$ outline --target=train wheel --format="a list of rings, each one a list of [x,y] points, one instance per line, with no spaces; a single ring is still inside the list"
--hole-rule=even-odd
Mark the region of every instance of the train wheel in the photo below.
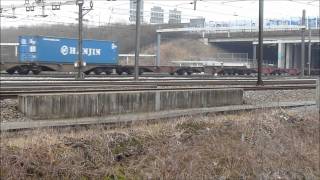
[[[108,75],[112,74],[112,70],[105,70],[106,75]]]
[[[35,69],[37,70],[32,70],[32,73],[35,75],[37,75],[41,73],[41,70],[39,69]]]
[[[186,73],[186,71],[184,70],[181,70],[177,71],[177,74],[180,75],[185,75]]]
[[[18,71],[17,69],[18,74],[23,75],[27,75],[29,73],[29,69],[24,67],[20,67],[19,69],[18,67]]]
[[[121,71],[116,71],[118,75],[122,75],[124,73]]]
[[[192,75],[192,72],[187,72],[187,75]]]
[[[100,75],[103,71],[99,68],[96,68],[94,71],[94,72],[96,75]]]
[[[128,75],[133,75],[134,72],[133,69],[129,69],[126,71]]]
[[[15,73],[16,70],[14,69],[7,69],[6,72],[11,75]]]

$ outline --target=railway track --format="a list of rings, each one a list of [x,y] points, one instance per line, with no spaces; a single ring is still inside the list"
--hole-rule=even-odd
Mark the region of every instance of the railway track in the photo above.
[[[142,91],[158,89],[159,90],[166,90],[170,89],[174,90],[189,89],[199,89],[230,88],[241,88],[247,91],[266,90],[312,89],[316,87],[316,79],[293,79],[271,80],[264,80],[264,86],[260,87],[256,86],[256,79],[190,79],[179,80],[175,79],[173,80],[163,79],[160,80],[152,80],[130,81],[115,81],[103,80],[67,81],[63,80],[47,81],[1,81],[0,92],[0,99],[9,98],[15,98],[20,94],[58,93],[66,93],[89,92],[128,91]]]
[[[159,78],[163,77],[180,78],[210,78],[229,77],[236,77],[234,76],[227,76],[229,75],[221,76],[216,76],[209,74],[202,74],[182,75],[173,75],[157,73],[150,73],[152,74],[147,74],[139,75],[139,77],[144,78]],[[53,74],[44,74],[34,75],[30,74],[26,75],[20,75],[16,74],[12,75],[3,73],[0,75],[3,78],[50,78],[70,78],[75,79],[76,74],[59,74],[61,73]],[[108,75],[99,75],[89,74],[91,75],[86,75],[85,78],[132,78],[135,76],[133,75],[125,75],[127,74],[121,75],[114,74]],[[244,78],[249,76],[243,75],[238,75],[238,77],[242,77]],[[250,76],[253,77],[254,75]]]
[[[0,76],[3,77],[46,77],[65,78],[75,78],[76,74],[58,73],[45,73],[37,75],[30,74],[26,75],[22,75],[16,74],[11,75],[6,73],[1,73]],[[146,73],[138,76],[143,77],[227,77],[233,77],[236,75],[213,76],[215,75],[209,74],[201,74],[183,75],[170,75],[166,73]],[[134,75],[129,75],[125,74],[121,75],[115,74],[107,75],[101,74],[103,75],[97,75],[92,74],[84,76],[87,77],[102,77],[100,78],[107,77],[134,77]],[[249,77],[246,75],[238,75],[236,76],[243,77]]]
[[[67,77],[63,78],[55,77],[0,77],[1,82],[2,81],[132,81],[134,77],[88,77],[84,79],[78,80],[71,78]],[[162,77],[140,77],[140,81],[152,81],[159,80],[157,81],[164,80],[255,80],[258,78],[252,77],[214,77],[216,76],[210,77],[205,77],[207,76],[201,77],[178,77],[164,76]],[[285,77],[278,77],[276,78],[272,77],[268,77],[270,78],[265,78],[265,80],[293,79],[297,79],[299,78]],[[312,78],[307,78],[310,79]]]
[[[173,79],[150,80],[132,81],[128,80],[124,81],[110,80],[112,81],[106,80],[97,80],[91,79],[93,80],[81,80],[77,81],[61,80],[42,80],[44,81],[33,80],[27,81],[23,80],[15,81],[7,80],[9,81],[3,80],[1,82],[1,87],[28,86],[61,86],[80,85],[84,85],[82,86],[89,85],[155,85],[159,86],[182,85],[256,85],[256,79],[200,79],[202,80],[196,79],[185,79],[181,80]],[[317,79],[282,79],[280,80],[264,80],[264,84],[267,85],[290,84],[315,84]]]
[[[204,87],[206,86],[199,87],[169,86],[162,86],[164,87],[156,86],[126,86],[117,87],[111,86],[107,86],[89,87],[91,86],[83,87],[84,86],[76,87],[62,88],[47,87],[43,87],[39,89],[26,88],[17,90],[12,89],[2,90],[0,92],[0,99],[11,98],[16,98],[20,95],[27,94],[37,94],[60,93],[73,93],[96,92],[114,92],[137,91],[141,91],[160,90],[158,91],[165,90],[196,90],[212,89],[235,88],[240,88],[246,91],[251,91],[274,90],[285,90],[308,89],[315,89],[317,85],[307,84],[301,84],[297,85],[277,85],[255,86],[248,85],[246,86],[242,85],[224,86],[214,86]]]
[[[153,78],[154,79],[166,78],[173,79],[249,79],[256,79],[256,75],[232,75],[216,76],[209,74],[204,74],[182,75],[175,75],[161,74],[157,74],[151,73],[153,74],[148,74],[140,75],[140,78],[143,79]],[[24,79],[33,78],[41,80],[41,79],[46,78],[64,79],[75,80],[75,75],[73,74],[54,74],[26,75],[18,75],[0,74],[1,79],[9,79],[22,78]],[[121,80],[132,79],[135,77],[132,75],[119,75],[114,74],[110,75],[88,75],[84,78],[89,79],[95,78],[98,79],[116,79]],[[265,79],[270,79],[289,78],[300,78],[295,76],[290,76],[283,75],[279,76],[264,76]],[[307,78],[315,78],[313,77],[304,77]]]

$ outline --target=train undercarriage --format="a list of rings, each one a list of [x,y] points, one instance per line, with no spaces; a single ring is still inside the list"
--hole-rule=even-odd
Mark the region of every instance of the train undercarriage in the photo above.
[[[141,75],[144,73],[166,73],[172,75],[191,75],[196,73],[200,73],[211,74],[220,76],[227,75],[252,75],[257,73],[257,70],[254,68],[238,67],[230,67],[210,66],[198,67],[176,66],[139,66],[139,74]],[[37,75],[44,71],[71,72],[75,72],[76,70],[73,64],[26,64],[12,63],[10,64],[6,63],[1,65],[1,70],[5,70],[9,74],[13,74],[26,75],[31,73]],[[100,75],[109,75],[113,74],[124,75],[122,74],[133,75],[134,73],[134,66],[107,65],[86,65],[88,66],[82,67],[82,71],[87,75],[91,74]],[[283,69],[271,67],[262,67],[262,75],[289,75],[294,76],[300,74],[300,71],[296,69]],[[313,69],[311,72],[312,75],[320,75],[320,70]]]

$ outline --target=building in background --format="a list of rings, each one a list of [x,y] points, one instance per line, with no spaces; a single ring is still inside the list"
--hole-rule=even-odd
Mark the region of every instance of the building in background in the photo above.
[[[135,23],[136,21],[136,4],[137,0],[130,0],[130,15],[129,20],[131,23]],[[144,0],[141,0],[141,8],[140,17],[141,23],[143,23],[144,5]]]
[[[191,27],[204,28],[205,26],[205,18],[196,18],[194,19],[190,19],[189,27]]]
[[[175,8],[174,10],[169,10],[169,19],[168,23],[171,24],[180,24],[181,22],[181,11],[179,11]]]
[[[151,14],[150,23],[153,24],[163,24],[164,22],[164,11],[161,7],[157,6],[155,6],[151,8]]]

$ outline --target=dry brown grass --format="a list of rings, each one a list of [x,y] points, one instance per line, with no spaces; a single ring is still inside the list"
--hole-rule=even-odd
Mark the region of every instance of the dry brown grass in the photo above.
[[[316,110],[308,113],[304,118],[299,118],[294,113],[278,109],[280,110],[263,110],[252,112],[245,112],[228,115],[217,115],[186,117],[175,120],[155,123],[139,123],[126,128],[106,129],[100,126],[87,128],[55,130],[42,130],[12,134],[2,134],[1,149],[1,179],[129,179],[247,179],[320,179],[319,164],[319,116]]]

